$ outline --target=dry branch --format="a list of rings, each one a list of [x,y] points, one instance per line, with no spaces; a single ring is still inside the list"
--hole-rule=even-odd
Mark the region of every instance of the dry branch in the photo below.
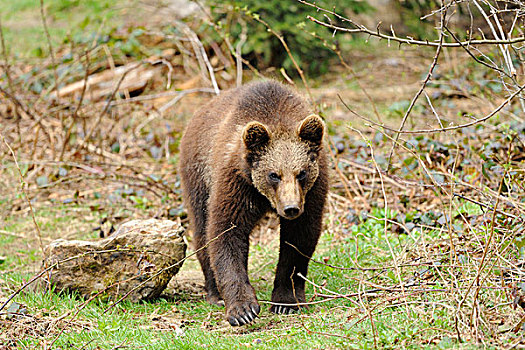
[[[335,31],[350,33],[363,33],[375,37],[388,40],[411,45],[443,47],[455,47],[479,45],[507,45],[525,42],[525,36],[509,39],[490,39],[472,40],[454,43],[446,42],[441,43],[439,41],[420,40],[416,40],[412,38],[402,38],[395,35],[389,35],[381,33],[379,24],[376,30],[372,30],[361,24],[356,23],[352,20],[333,11],[321,7],[313,3],[302,0],[296,0],[299,2],[308,6],[314,7],[317,10],[334,16],[343,22],[355,27],[356,28],[348,28],[335,25],[321,21],[311,16],[307,16],[307,19],[322,26],[326,27]]]

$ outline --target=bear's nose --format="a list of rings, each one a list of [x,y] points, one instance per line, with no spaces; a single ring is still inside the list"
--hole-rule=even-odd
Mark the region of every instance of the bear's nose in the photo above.
[[[300,212],[300,210],[298,206],[296,205],[288,205],[284,207],[284,212],[287,218],[294,218],[298,216]]]

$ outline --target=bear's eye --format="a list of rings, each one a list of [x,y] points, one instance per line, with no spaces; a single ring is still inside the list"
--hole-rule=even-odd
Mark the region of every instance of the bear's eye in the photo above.
[[[298,175],[296,176],[297,180],[301,181],[305,179],[307,174],[305,170],[301,170],[303,171],[300,171]]]
[[[275,183],[281,182],[280,181],[281,177],[276,173],[274,172],[270,172],[268,176],[269,180]]]

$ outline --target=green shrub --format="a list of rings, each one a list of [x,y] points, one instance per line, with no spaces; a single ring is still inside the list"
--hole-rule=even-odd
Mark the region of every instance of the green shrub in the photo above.
[[[235,45],[239,42],[244,25],[246,32],[246,41],[242,48],[242,55],[258,68],[273,67],[284,67],[291,76],[296,74],[293,64],[279,39],[269,32],[265,26],[254,19],[254,15],[263,20],[276,32],[283,36],[295,59],[303,70],[314,75],[326,72],[329,64],[329,60],[333,55],[332,51],[324,45],[323,41],[315,37],[312,33],[324,39],[329,43],[333,44],[332,34],[327,28],[314,24],[305,17],[309,15],[320,17],[316,9],[293,0],[284,1],[280,0],[227,0],[222,2],[214,1],[210,3],[214,21],[219,24],[228,35],[235,39],[231,42]],[[345,0],[322,0],[315,3],[319,6],[328,9],[334,9],[339,13],[350,11],[354,13],[362,13],[372,8],[365,1]]]

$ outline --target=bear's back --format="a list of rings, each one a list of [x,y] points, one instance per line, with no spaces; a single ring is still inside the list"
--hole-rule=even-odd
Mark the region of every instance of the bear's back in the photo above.
[[[229,90],[214,98],[198,110],[188,125],[181,143],[181,166],[193,166],[195,171],[202,173],[207,183],[211,183],[210,174],[220,164],[233,162],[237,163],[242,148],[241,137],[243,128],[251,121],[257,121],[266,125],[272,134],[278,137],[295,134],[298,123],[311,113],[309,106],[303,97],[289,88],[275,81],[263,81],[248,84],[235,89]]]
[[[275,81],[254,82],[222,93],[203,106],[195,115],[190,122],[188,129],[195,129],[208,134],[200,136],[207,137],[225,126],[227,130],[234,131],[239,126],[244,126],[251,121],[258,121],[268,126],[271,130],[277,128],[293,128],[310,113],[310,109],[305,99],[289,88]]]
[[[304,99],[291,89],[275,81],[265,81],[246,85],[242,91],[237,102],[236,107],[235,119],[231,121],[237,125],[244,125],[251,121],[257,121],[266,125],[271,129],[277,128],[286,129],[290,128],[294,129],[298,123],[310,113],[310,108]]]

